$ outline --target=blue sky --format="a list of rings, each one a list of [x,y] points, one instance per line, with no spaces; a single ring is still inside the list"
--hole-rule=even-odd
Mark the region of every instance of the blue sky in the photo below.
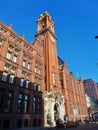
[[[12,24],[12,27],[15,32],[20,35],[25,35],[26,41],[31,42],[35,40],[34,35],[35,35],[37,31],[37,27],[36,20],[39,18],[40,14],[46,12],[44,11],[48,11],[52,18],[52,19],[55,23],[55,33],[58,39],[57,40],[57,50],[58,54],[62,59],[66,61],[69,73],[71,70],[74,74],[74,77],[77,78],[81,75],[83,79],[91,78],[96,82],[98,82],[98,68],[97,64],[98,60],[98,39],[95,39],[95,36],[98,35],[98,0],[0,0],[0,21],[7,25]]]

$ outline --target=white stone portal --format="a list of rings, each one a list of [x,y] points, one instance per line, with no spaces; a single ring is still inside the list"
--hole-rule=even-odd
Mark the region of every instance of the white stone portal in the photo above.
[[[45,112],[44,117],[44,123],[45,121],[44,126],[46,127],[50,126],[50,122],[52,126],[55,126],[56,124],[56,120],[55,122],[56,118],[58,119],[62,119],[60,120],[64,121],[65,110],[64,97],[60,94],[54,94],[53,92],[49,92],[45,91],[44,96],[44,114]]]

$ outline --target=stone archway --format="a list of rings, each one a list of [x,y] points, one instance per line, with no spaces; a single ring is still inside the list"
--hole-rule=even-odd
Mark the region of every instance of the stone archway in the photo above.
[[[45,111],[44,118],[44,122],[45,122],[44,126],[47,126],[45,127],[49,126],[50,122],[53,126],[56,126],[56,120],[61,119],[63,122],[64,120],[65,110],[64,97],[60,94],[55,94],[52,92],[47,92],[46,90],[44,97],[45,95],[44,102],[44,113]]]

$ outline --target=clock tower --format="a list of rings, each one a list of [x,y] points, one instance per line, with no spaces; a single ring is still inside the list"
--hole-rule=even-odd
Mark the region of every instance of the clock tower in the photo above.
[[[52,123],[54,127],[56,124],[56,120],[60,118],[60,119],[64,120],[65,109],[64,98],[61,93],[60,89],[60,85],[59,70],[58,61],[56,45],[56,40],[57,40],[56,36],[54,32],[54,22],[52,20],[50,15],[46,12],[45,13],[40,15],[40,17],[37,21],[38,27],[37,34],[35,36],[37,40],[41,41],[42,45],[43,43],[44,58],[44,62],[45,82],[45,86],[43,90],[44,108],[44,126],[46,126],[46,127],[51,123]]]
[[[60,90],[59,74],[58,67],[58,60],[57,56],[56,41],[57,39],[54,32],[54,22],[52,20],[50,15],[46,12],[42,14],[41,14],[39,19],[37,20],[38,28],[36,36],[35,34],[36,39],[39,39],[43,44],[44,53],[44,57],[45,73],[45,90],[47,91],[51,91],[51,90],[56,92]]]

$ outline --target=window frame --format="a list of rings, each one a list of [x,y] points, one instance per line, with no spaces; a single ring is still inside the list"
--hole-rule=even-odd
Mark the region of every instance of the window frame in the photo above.
[[[2,76],[1,80],[6,82],[8,77],[8,73],[4,71],[2,74]],[[4,74],[5,74],[5,75],[4,76]]]

